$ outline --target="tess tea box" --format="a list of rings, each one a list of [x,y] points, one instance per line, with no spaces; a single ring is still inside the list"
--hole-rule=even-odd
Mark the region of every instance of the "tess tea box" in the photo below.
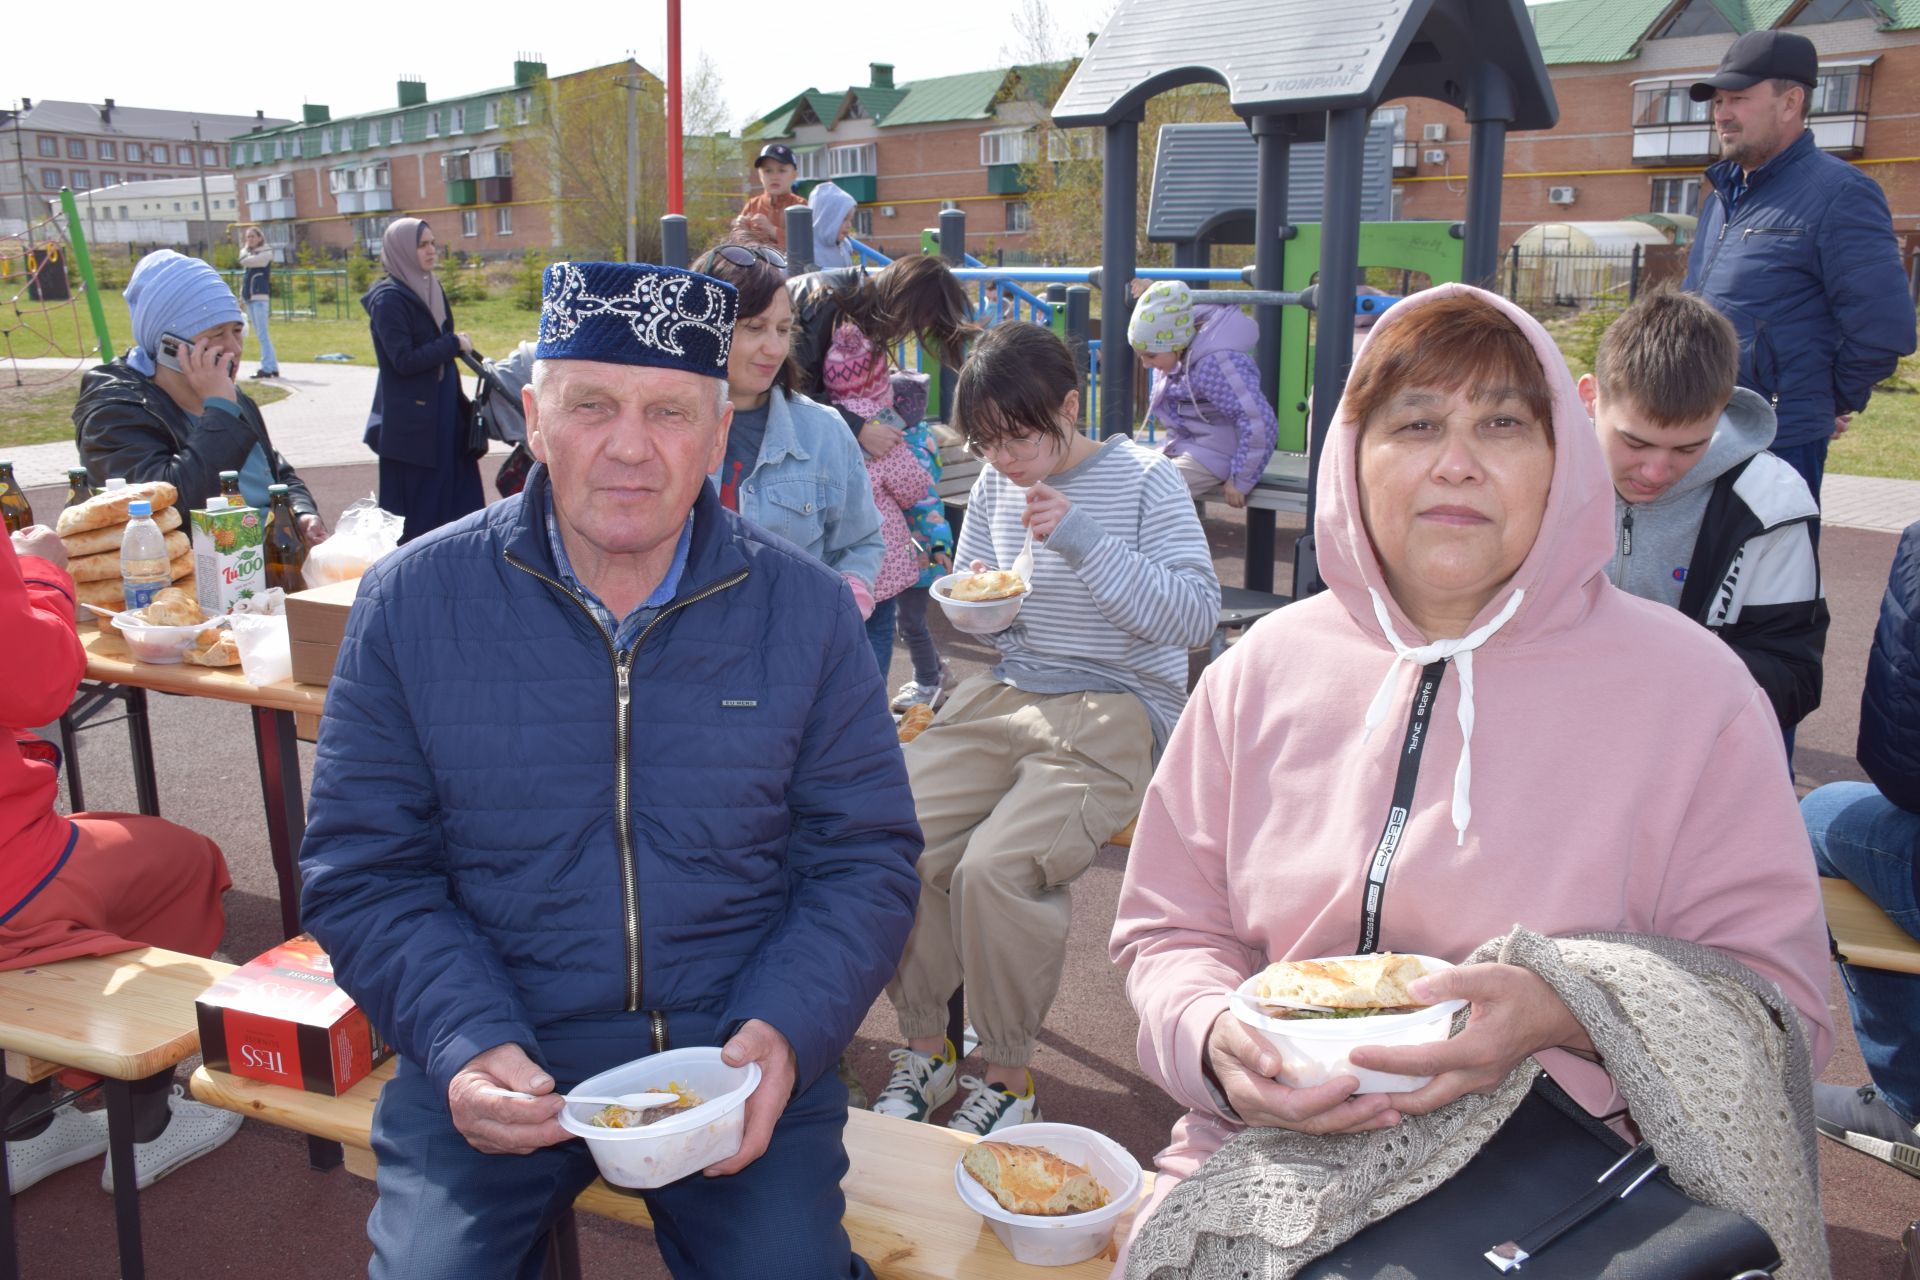
[[[237,602],[258,595],[265,589],[264,520],[262,512],[249,506],[227,507],[212,506],[190,512],[198,604],[211,615],[230,613]]]
[[[336,1096],[349,1089],[392,1053],[363,1013],[335,983],[330,960],[318,943],[303,935],[275,947],[219,980],[198,998],[196,1006],[202,1053],[208,1068],[307,1091]]]

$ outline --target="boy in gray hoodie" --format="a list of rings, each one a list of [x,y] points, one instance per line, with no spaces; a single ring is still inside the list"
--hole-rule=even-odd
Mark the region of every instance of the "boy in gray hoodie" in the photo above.
[[[1774,410],[1759,394],[1735,385],[1740,350],[1734,326],[1711,305],[1694,295],[1659,290],[1639,300],[1609,327],[1600,344],[1593,373],[1580,378],[1578,391],[1593,418],[1616,492],[1616,544],[1608,575],[1624,591],[1677,608],[1719,635],[1743,660],[1788,732],[1820,703],[1824,644],[1830,619],[1818,568],[1815,532],[1818,506],[1797,471],[1767,451],[1775,432]]]

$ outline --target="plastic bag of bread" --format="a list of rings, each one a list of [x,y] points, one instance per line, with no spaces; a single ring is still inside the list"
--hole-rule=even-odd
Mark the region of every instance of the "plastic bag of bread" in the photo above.
[[[404,518],[381,509],[372,497],[355,501],[341,515],[329,537],[309,552],[303,571],[304,584],[309,589],[361,577],[380,558],[397,547],[404,529]]]
[[[290,642],[286,616],[280,615],[237,614],[229,616],[229,626],[234,639],[238,658],[249,684],[257,687],[292,678]]]
[[[1087,1169],[1040,1147],[980,1140],[963,1156],[963,1167],[1007,1211],[1026,1215],[1056,1216],[1093,1211],[1106,1206],[1108,1194]]]
[[[932,723],[935,713],[930,704],[917,704],[908,708],[902,716],[898,726],[898,739],[903,744],[911,742]]]

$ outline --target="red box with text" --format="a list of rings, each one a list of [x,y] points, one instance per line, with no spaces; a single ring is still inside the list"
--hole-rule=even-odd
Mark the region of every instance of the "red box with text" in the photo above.
[[[278,945],[215,983],[196,1002],[202,1054],[208,1068],[298,1089],[335,1096],[347,1091],[392,1053],[351,998],[335,984],[330,960],[317,942],[303,936]]]

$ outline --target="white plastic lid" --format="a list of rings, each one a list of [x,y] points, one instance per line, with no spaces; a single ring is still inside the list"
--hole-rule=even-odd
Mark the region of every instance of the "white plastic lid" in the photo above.
[[[125,488],[129,482],[123,477],[109,477],[106,482],[106,489],[111,490]]]
[[[134,500],[129,503],[128,510],[130,518],[151,517],[151,504],[149,500]]]

